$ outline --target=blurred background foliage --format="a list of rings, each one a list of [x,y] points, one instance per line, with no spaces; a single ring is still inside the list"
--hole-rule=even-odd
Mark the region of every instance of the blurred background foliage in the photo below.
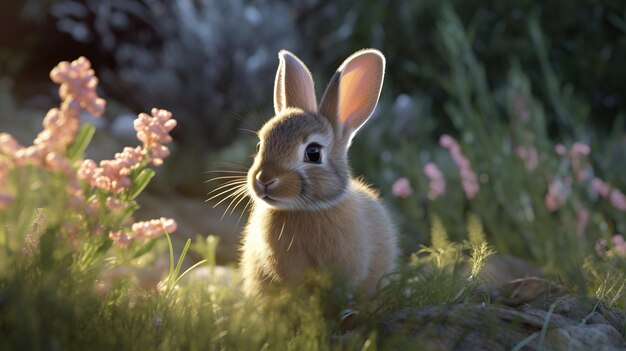
[[[590,145],[591,153],[585,163],[591,171],[617,189],[626,189],[626,131],[624,122],[626,77],[626,3],[617,0],[527,1],[424,0],[420,1],[351,1],[307,0],[294,3],[276,0],[240,0],[224,1],[26,0],[0,3],[0,75],[5,104],[45,109],[54,104],[54,87],[47,79],[49,69],[59,61],[85,55],[91,60],[102,83],[102,95],[109,100],[108,121],[99,127],[122,143],[127,132],[121,125],[133,114],[157,106],[171,110],[179,123],[174,135],[179,149],[166,164],[168,171],[153,184],[152,191],[202,197],[208,189],[201,182],[207,178],[203,171],[223,167],[219,162],[248,165],[257,140],[243,129],[255,130],[272,115],[271,95],[278,50],[285,47],[300,56],[314,72],[319,97],[335,68],[353,52],[365,47],[379,48],[387,57],[386,78],[380,105],[372,120],[356,139],[350,155],[355,174],[363,175],[383,192],[402,230],[407,254],[425,242],[433,213],[440,217],[454,240],[463,239],[467,213],[477,214],[484,223],[488,238],[499,252],[519,255],[552,267],[555,271],[580,280],[583,259],[593,253],[597,240],[626,232],[625,213],[590,191],[589,181],[573,181],[572,161],[553,152],[557,142],[569,147],[576,141]],[[481,188],[475,200],[465,200],[456,164],[437,142],[443,133],[456,137],[477,175]],[[422,168],[431,161],[440,166],[448,183],[446,195],[435,199],[428,197],[428,181]],[[556,180],[563,180],[568,199],[559,210],[549,211],[544,204],[548,188]],[[400,177],[407,177],[414,191],[406,198],[393,197],[390,185]],[[538,166],[529,170],[515,151],[519,146],[537,150]],[[577,228],[581,208],[592,213],[582,233]],[[13,123],[5,112],[0,123]]]

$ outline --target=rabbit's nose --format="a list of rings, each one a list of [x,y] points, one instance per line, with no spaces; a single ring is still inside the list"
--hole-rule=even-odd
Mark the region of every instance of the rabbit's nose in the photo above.
[[[276,184],[276,178],[272,178],[267,176],[261,171],[257,173],[256,178],[256,183],[259,188],[265,190],[265,191],[269,190],[272,185]]]

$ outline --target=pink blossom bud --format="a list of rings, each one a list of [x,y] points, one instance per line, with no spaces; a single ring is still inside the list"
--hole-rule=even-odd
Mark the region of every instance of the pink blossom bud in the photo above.
[[[577,142],[572,145],[571,151],[573,155],[585,155],[585,156],[590,154],[590,147],[586,144],[579,142]]]
[[[117,230],[119,231],[111,231],[109,234],[109,238],[117,245],[122,248],[127,248],[129,245],[132,239],[127,233],[122,230]]]
[[[555,147],[555,153],[560,156],[565,156],[567,153],[567,149],[564,145],[559,143]]]
[[[409,181],[406,177],[401,177],[396,180],[392,185],[392,194],[397,197],[403,198],[407,198],[411,196],[413,191]]]
[[[439,142],[442,147],[447,148],[451,148],[458,144],[457,143],[452,137],[446,134],[445,134],[441,136]]]
[[[602,179],[598,178],[593,178],[591,182],[591,187],[593,191],[603,197],[608,197],[609,193],[609,187]]]
[[[626,212],[626,195],[625,195],[620,191],[619,190],[615,188],[611,190],[610,195],[610,201],[613,206],[623,212]]]
[[[7,133],[0,133],[0,152],[4,153],[8,155],[13,155],[19,150],[23,148],[11,134]]]
[[[619,234],[615,234],[612,238],[612,242],[617,252],[622,254],[626,254],[626,242],[623,237],[623,236]]]

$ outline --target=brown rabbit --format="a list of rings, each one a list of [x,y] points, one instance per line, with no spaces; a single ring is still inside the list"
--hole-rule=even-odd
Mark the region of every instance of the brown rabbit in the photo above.
[[[243,238],[242,268],[246,293],[252,295],[262,292],[265,284],[287,284],[299,282],[308,269],[337,269],[351,279],[365,295],[371,295],[382,276],[394,267],[397,254],[397,235],[393,224],[376,192],[360,180],[352,178],[347,157],[348,148],[355,133],[368,119],[376,107],[382,86],[385,63],[384,56],[377,50],[368,49],[357,52],[345,60],[333,76],[318,107],[312,77],[307,67],[293,54],[284,50],[279,53],[279,65],[275,81],[274,98],[275,116],[264,125],[259,132],[260,142],[255,160],[247,175],[247,183],[254,205]]]

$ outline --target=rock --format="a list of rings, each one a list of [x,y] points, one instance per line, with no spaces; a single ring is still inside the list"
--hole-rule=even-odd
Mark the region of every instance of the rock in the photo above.
[[[391,313],[388,317],[383,319],[381,329],[385,339],[402,340],[401,345],[415,345],[428,350],[509,350],[515,348],[522,350],[626,350],[626,343],[620,330],[624,330],[625,315],[619,311],[611,309],[600,302],[591,298],[570,296],[562,286],[537,278],[525,278],[509,282],[498,288],[499,298],[495,299],[499,304],[478,304],[472,303],[405,308]]]

